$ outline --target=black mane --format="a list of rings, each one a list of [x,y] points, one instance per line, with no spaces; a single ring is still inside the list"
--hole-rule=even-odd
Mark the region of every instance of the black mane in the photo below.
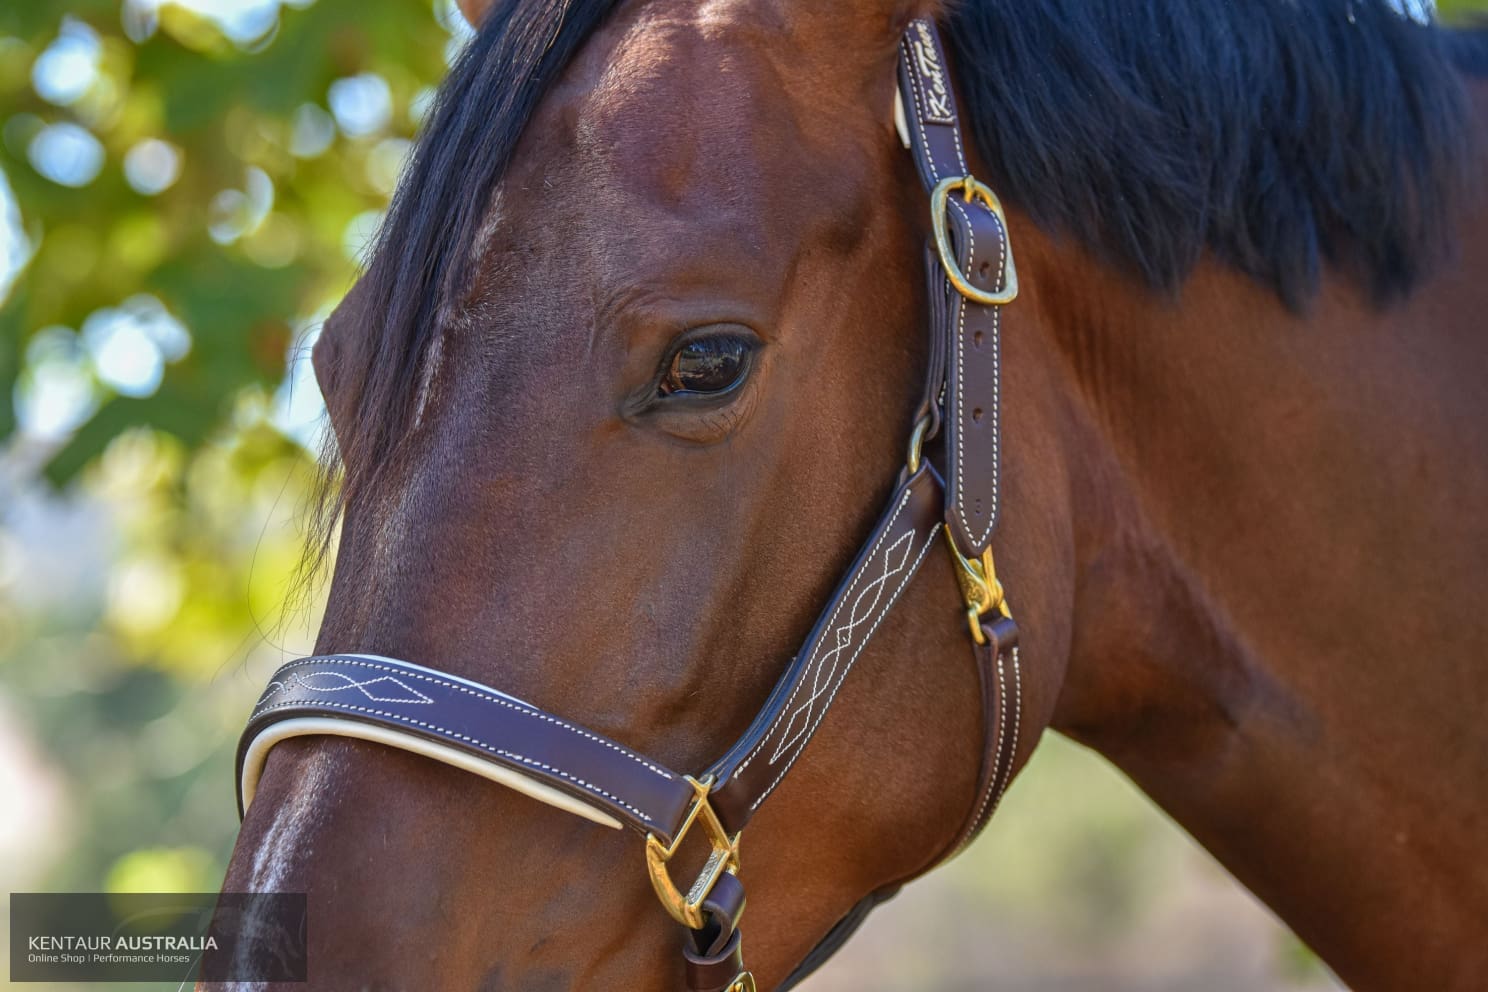
[[[363,330],[371,337],[365,367],[347,371],[360,387],[354,423],[341,433],[344,484],[332,499],[324,486],[315,528],[327,539],[331,522],[355,491],[368,485],[384,467],[411,419],[423,357],[445,312],[470,283],[474,249],[491,194],[505,170],[525,126],[543,95],[618,0],[497,0],[443,82],[372,249],[366,280],[371,292],[364,311],[376,322]]]
[[[1452,63],[1483,59],[1481,44],[1405,19],[1383,0],[963,0],[945,17],[979,145],[1000,189],[1051,232],[1069,234],[1154,287],[1175,289],[1207,248],[1301,307],[1314,291],[1324,262],[1340,266],[1379,300],[1409,291],[1439,252],[1470,150],[1464,87]],[[441,317],[470,283],[473,248],[490,198],[538,101],[618,0],[498,0],[443,84],[370,259],[368,364],[349,373],[361,382],[355,423],[342,433],[347,476],[335,509],[383,466],[409,421],[422,359]]]
[[[1488,50],[1480,39],[1412,21],[1386,0],[968,0],[953,7],[947,32],[981,152],[1004,195],[1022,205],[1044,229],[1068,234],[1155,288],[1176,290],[1206,249],[1275,290],[1293,308],[1302,308],[1315,291],[1325,262],[1349,274],[1377,303],[1407,294],[1439,258],[1473,149],[1466,96],[1459,70]]]

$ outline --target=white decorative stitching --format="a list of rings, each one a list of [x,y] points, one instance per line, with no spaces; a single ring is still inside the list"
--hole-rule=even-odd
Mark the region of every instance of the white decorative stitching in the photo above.
[[[955,147],[958,165],[963,175],[968,175],[970,171],[965,155],[962,141],[960,121],[958,112],[953,112],[953,120],[950,126]]]
[[[1001,712],[1002,704],[1006,699],[1005,673],[1002,653],[998,652],[996,663],[998,686],[998,701],[997,710],[998,728],[997,739],[993,754],[993,776],[989,781],[975,816],[970,822],[966,841],[970,840],[983,820],[993,796],[997,791],[997,786],[1002,774],[1002,760],[1006,723],[1005,715]]]
[[[980,829],[994,813],[1011,778],[1018,751],[1018,739],[1021,708],[1021,674],[1018,649],[1015,645],[1012,651],[1015,693],[1013,708],[1012,731],[1008,738],[1011,748],[1006,765],[1003,764],[1004,729],[1007,721],[1000,705],[1006,698],[1005,671],[1001,651],[996,658],[999,688],[998,739],[994,752],[995,758],[994,773],[978,806],[976,815],[968,822],[965,834],[959,841],[955,853],[959,853],[975,839]]]
[[[912,550],[912,540],[915,534],[908,531],[884,552],[880,575],[861,589],[855,599],[846,621],[834,629],[832,635],[833,647],[823,655],[813,672],[811,694],[794,709],[768,762],[774,765],[786,750],[795,744],[807,726],[811,724],[814,704],[822,696],[836,671],[838,658],[852,645],[854,630],[871,617],[882,599],[885,585],[902,570]],[[871,593],[873,598],[865,610],[860,611],[863,602]],[[903,554],[895,561],[895,553],[906,544]],[[792,733],[792,729],[799,722],[802,728]]]
[[[1021,711],[1021,671],[1019,653],[1019,648],[1015,646],[1012,653],[1015,692],[1013,714],[1013,727],[1010,737],[1011,749],[1006,766],[999,775],[1001,781],[991,808],[995,810],[1012,778],[1014,766],[1017,758],[1019,726]]]
[[[992,424],[992,464],[991,509],[985,529],[977,536],[967,518],[965,480],[962,444],[967,414],[964,401],[966,333],[965,322],[969,301],[957,292],[956,415],[954,424],[955,446],[955,503],[958,516],[967,535],[979,546],[986,543],[996,522],[999,504],[1000,472],[1000,330],[1001,306],[992,305],[992,350],[993,376],[991,406]],[[965,223],[968,236],[968,269],[974,269],[976,264],[976,246],[974,229],[968,213],[961,204],[951,199],[950,204],[955,207]],[[1002,229],[998,238],[999,252],[998,285],[1006,280],[1007,232]]]
[[[914,122],[919,135],[924,160],[931,174],[933,183],[938,183],[942,178],[925,129],[922,109],[923,105],[922,84],[916,73],[910,71],[909,75],[912,89],[911,102],[914,106]],[[952,123],[948,125],[951,129],[961,176],[970,172],[966,162],[960,134],[959,115],[955,110],[953,94],[950,98],[952,110]],[[901,40],[901,46],[905,57],[913,65],[913,53],[906,38]]]
[[[942,526],[938,522],[930,531],[926,541],[890,599],[849,660],[825,704],[818,711],[815,722],[806,735],[808,742],[827,712],[862,651],[871,640],[874,633],[917,571],[926,554],[934,544]],[[769,797],[791,769],[806,747],[802,746],[796,750],[771,784],[750,806],[752,813]]]
[[[776,731],[785,713],[794,713],[791,706],[805,680],[806,671],[815,663],[817,653],[827,638],[823,637],[817,640],[803,667],[803,674],[796,682],[781,711],[753,749],[734,773],[735,777],[742,774],[757,755],[761,753],[771,737]],[[867,561],[871,561],[891,532],[898,517],[912,496],[912,490],[906,489],[870,552]],[[867,569],[860,569],[855,571],[851,582],[834,609],[826,625],[835,625],[839,614]]]
[[[256,711],[258,707],[262,706],[266,701],[286,688],[283,682],[276,680],[272,680],[266,687],[264,692],[254,705]]]
[[[655,822],[641,810],[603,789],[555,767],[435,724],[398,714],[356,705],[323,700],[315,705],[369,714],[435,732],[450,738],[461,740],[489,753],[529,766],[560,777],[631,812],[647,824],[654,826]],[[263,712],[299,705],[292,701],[261,708],[254,713],[255,718]]]
[[[977,545],[984,545],[989,538],[998,516],[1000,479],[1000,324],[1001,308],[994,306],[992,316],[993,376],[992,415],[992,475],[991,510],[986,527],[977,538],[968,519],[961,446],[964,427],[961,422],[953,425],[956,438],[955,497],[956,511],[966,535],[974,538]],[[943,178],[929,141],[923,114],[923,80],[917,72],[908,72],[914,109],[915,127],[920,139],[920,148],[934,184]],[[964,389],[965,317],[968,301],[957,293],[957,420],[964,418]],[[952,122],[949,126],[961,175],[969,174],[958,115],[953,102]],[[952,200],[963,220],[967,231],[969,268],[974,270],[976,253],[975,234],[966,210]],[[1005,281],[1008,233],[1003,229],[999,238],[999,284]],[[914,52],[907,35],[901,41],[902,55],[910,66],[914,64]]]
[[[424,681],[466,694],[487,703],[494,704],[554,725],[607,748],[632,760],[668,781],[674,781],[674,775],[624,747],[530,706],[479,691],[451,680],[439,677],[433,673],[423,673],[341,656],[323,656],[294,662],[281,668],[277,674],[282,675],[294,668],[315,664],[348,665],[399,674],[405,677]],[[253,716],[257,716],[264,704],[275,693],[265,692],[256,707]],[[270,683],[271,691],[276,684],[281,691],[287,688],[283,683]]]
[[[293,687],[298,687],[312,692],[327,693],[358,689],[369,701],[381,703],[432,704],[435,700],[393,676],[385,675],[363,681],[359,681],[343,673],[334,671],[316,671],[307,675],[296,674],[280,687],[286,690]],[[369,688],[382,683],[392,683],[415,698],[391,698],[373,694]],[[339,678],[343,683],[333,686],[317,686],[311,684],[305,679],[323,677]]]

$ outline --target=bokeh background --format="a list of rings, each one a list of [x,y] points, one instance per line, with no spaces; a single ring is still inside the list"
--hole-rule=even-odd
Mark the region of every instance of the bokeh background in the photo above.
[[[470,32],[449,0],[3,0],[0,4],[0,890],[216,890],[236,831],[231,769],[234,738],[268,671],[311,646],[319,608],[316,588],[293,593],[323,412],[305,353],[325,315],[350,285],[441,75]],[[976,848],[882,909],[812,989],[1325,989],[1337,986],[1305,948],[1118,774],[1088,752],[1051,735]],[[1456,18],[1488,10],[1488,0],[1441,2],[1441,15]]]

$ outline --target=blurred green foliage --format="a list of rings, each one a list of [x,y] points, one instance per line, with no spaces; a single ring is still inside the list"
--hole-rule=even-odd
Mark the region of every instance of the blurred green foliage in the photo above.
[[[158,390],[147,396],[99,395],[100,407],[50,461],[49,473],[57,482],[70,479],[117,435],[133,427],[159,428],[195,448],[224,426],[243,388],[275,386],[284,376],[286,352],[297,327],[335,302],[355,274],[346,239],[365,237],[388,198],[421,105],[442,74],[451,36],[426,0],[360,4],[324,0],[263,19],[263,37],[231,39],[211,17],[182,6],[96,0],[61,2],[0,4],[0,164],[14,191],[35,254],[0,314],[0,391],[9,397],[32,333],[47,327],[81,328],[89,315],[145,292],[158,299],[192,334],[191,352],[169,367]],[[58,183],[35,168],[38,134],[59,121],[79,124],[97,138],[106,156],[95,178],[78,188]],[[60,103],[40,96],[34,83],[37,57],[65,31],[94,35],[98,50],[96,73],[85,91]],[[385,121],[359,122],[353,133],[332,123],[328,98],[344,80],[373,86],[372,98],[389,97]],[[164,141],[178,155],[178,179],[154,195],[127,180],[130,152],[148,141]],[[0,438],[14,429],[14,410],[0,402]],[[454,7],[440,5],[447,24]]]
[[[1453,23],[1471,23],[1488,15],[1488,0],[1437,0],[1436,7],[1438,15],[1444,20]]]

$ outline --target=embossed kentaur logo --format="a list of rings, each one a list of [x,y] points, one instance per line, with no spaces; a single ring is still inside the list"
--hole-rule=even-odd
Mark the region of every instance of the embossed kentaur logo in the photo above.
[[[928,27],[924,22],[915,22],[916,37],[912,43],[915,57],[914,63],[920,76],[919,94],[923,97],[922,115],[927,122],[942,124],[953,123],[947,79]]]

